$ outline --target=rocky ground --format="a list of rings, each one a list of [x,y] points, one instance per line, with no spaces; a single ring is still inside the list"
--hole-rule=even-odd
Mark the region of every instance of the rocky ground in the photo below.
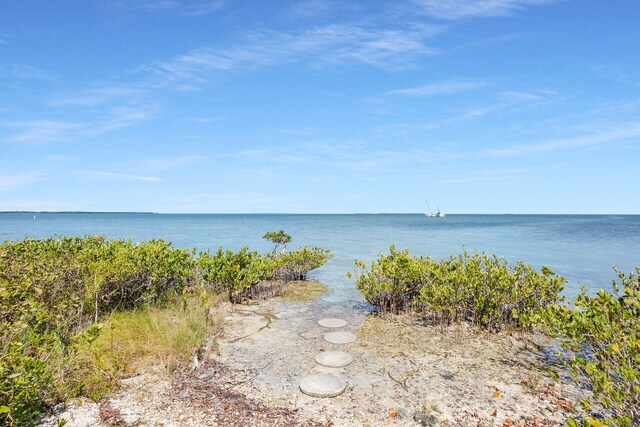
[[[79,401],[47,418],[43,424],[53,426],[60,417],[68,421],[67,426],[121,425],[142,426],[505,426],[558,426],[575,411],[574,402],[582,396],[569,384],[554,380],[545,370],[549,361],[540,347],[548,344],[540,337],[485,336],[461,327],[444,330],[431,326],[419,325],[407,318],[381,319],[350,307],[286,301],[267,301],[256,305],[227,307],[224,333],[218,337],[219,351],[210,353],[199,364],[169,375],[147,371],[123,380],[121,389],[99,402]],[[304,375],[330,372],[347,382],[346,392],[336,398],[313,398],[300,393],[299,382]],[[337,316],[348,321],[344,329],[356,333],[356,341],[346,345],[328,344],[322,337],[327,330],[317,324],[318,319]],[[323,368],[314,363],[316,353],[329,350],[348,351],[354,358],[353,363],[343,368]]]

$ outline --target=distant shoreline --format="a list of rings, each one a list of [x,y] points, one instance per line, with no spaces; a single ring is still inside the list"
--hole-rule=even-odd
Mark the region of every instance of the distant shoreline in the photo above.
[[[0,211],[0,214],[159,214],[155,212],[125,212],[127,211],[120,212],[98,211]]]
[[[134,211],[0,211],[0,215],[5,214],[29,214],[33,215],[42,214],[92,214],[115,215],[131,214],[136,215],[275,215],[298,215],[302,216],[307,215],[402,215],[424,215],[424,212],[406,212],[402,213],[398,212],[370,213],[365,212],[349,213],[288,213],[284,212],[274,213],[255,212],[251,213],[220,213],[210,212],[206,213],[188,212],[156,212]],[[447,216],[638,216],[640,213],[447,213]],[[438,217],[436,220],[447,220]]]

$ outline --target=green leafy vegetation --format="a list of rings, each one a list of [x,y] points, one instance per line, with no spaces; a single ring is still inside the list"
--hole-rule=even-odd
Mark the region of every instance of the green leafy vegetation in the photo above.
[[[552,333],[562,338],[564,347],[572,352],[567,355],[560,355],[572,369],[578,382],[589,387],[593,393],[593,398],[611,412],[611,416],[605,422],[591,419],[584,421],[583,425],[601,425],[636,426],[640,424],[640,267],[636,267],[635,273],[625,274],[616,270],[620,283],[612,282],[612,293],[601,290],[594,296],[588,296],[584,289],[574,302],[576,309],[558,305],[549,306],[544,319]],[[585,400],[584,405],[588,406],[589,402]]]
[[[214,310],[221,294],[233,302],[264,295],[265,281],[283,271],[305,275],[309,270],[320,266],[329,258],[329,252],[316,247],[279,255],[257,253],[246,248],[236,252],[219,249],[215,253],[178,249],[161,239],[137,243],[126,240],[110,240],[99,236],[9,240],[0,246],[0,425],[32,425],[45,406],[77,396],[96,398],[116,385],[119,376],[149,364],[170,370],[200,352],[221,323]]]
[[[483,330],[492,331],[538,327],[561,339],[563,346],[568,352],[560,355],[573,372],[578,385],[591,389],[592,396],[582,404],[587,409],[598,403],[606,409],[603,417],[588,417],[578,420],[567,420],[567,426],[584,427],[619,426],[640,426],[640,267],[628,275],[617,271],[619,282],[612,281],[612,293],[601,290],[594,296],[589,296],[584,289],[573,303],[574,307],[563,304],[564,298],[560,296],[565,280],[544,266],[539,272],[521,261],[511,266],[504,259],[482,253],[465,253],[442,260],[413,256],[408,250],[398,251],[392,246],[389,254],[381,254],[369,268],[361,261],[355,261],[359,270],[349,274],[356,278],[357,287],[369,303],[384,313],[397,313],[401,311],[412,311],[441,324],[466,321]]]
[[[274,266],[269,262],[269,258],[245,247],[239,251],[235,252],[219,248],[217,252],[212,254],[208,251],[200,253],[196,261],[198,275],[202,278],[205,286],[214,291],[226,293],[231,302],[237,303],[248,297],[261,282],[272,275]]]
[[[389,254],[381,254],[369,269],[362,261],[355,261],[359,271],[350,273],[350,277],[355,277],[358,289],[369,303],[382,312],[398,313],[403,310],[410,310],[421,314],[435,322],[446,324],[458,321],[468,321],[480,328],[490,331],[498,331],[504,328],[529,328],[540,309],[563,300],[560,295],[565,279],[557,276],[549,269],[545,267],[539,272],[521,261],[510,267],[505,259],[485,254],[469,253],[453,256],[446,260],[433,260],[429,257],[417,257],[410,254],[408,249],[400,251],[391,246]]]
[[[298,249],[279,256],[277,255],[271,258],[275,270],[279,275],[284,276],[289,280],[306,280],[307,276],[309,272],[320,267],[326,263],[333,255],[330,251],[319,247],[311,247],[305,246]]]
[[[286,252],[286,245],[291,242],[292,238],[290,235],[285,233],[283,229],[276,232],[268,232],[262,237],[270,241],[275,244],[273,251],[273,255],[278,253],[285,254]]]

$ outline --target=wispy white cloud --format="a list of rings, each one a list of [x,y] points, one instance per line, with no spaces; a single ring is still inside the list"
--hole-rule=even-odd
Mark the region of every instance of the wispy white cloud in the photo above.
[[[421,126],[426,129],[435,129],[442,126],[459,124],[464,122],[498,114],[507,114],[535,107],[551,100],[557,95],[555,92],[547,90],[538,90],[530,92],[512,91],[504,91],[497,94],[497,99],[492,103],[469,108],[447,117],[434,120]]]
[[[0,77],[4,76],[5,77],[23,80],[32,79],[30,80],[59,81],[59,77],[46,70],[25,64],[0,64]]]
[[[207,2],[197,3],[185,2],[182,8],[179,12],[182,16],[193,17],[205,15],[218,11],[224,8],[226,1],[209,1]]]
[[[134,87],[120,86],[106,86],[104,87],[88,89],[74,94],[65,94],[54,98],[49,101],[50,105],[58,107],[66,106],[79,107],[90,107],[100,105],[114,101],[120,101],[138,97],[141,93],[140,89]]]
[[[202,124],[213,123],[221,122],[227,120],[227,116],[216,116],[212,117],[190,117],[186,119],[186,120],[190,122]]]
[[[164,12],[169,12],[188,17],[195,17],[209,14],[223,9],[227,1],[221,0],[198,1],[184,0],[115,0],[102,3],[102,7],[113,10],[138,11],[155,13]]]
[[[488,17],[507,16],[524,9],[526,7],[552,3],[558,0],[414,0],[414,3],[426,14],[432,17],[447,20],[454,20],[468,18],[481,18]]]
[[[23,186],[30,183],[42,178],[43,175],[39,173],[20,173],[18,174],[0,174],[0,191],[4,191]]]
[[[479,182],[506,182],[511,181],[517,178],[521,179],[525,176],[535,171],[531,168],[502,168],[500,169],[473,171],[471,175],[450,179],[443,180],[440,182],[447,184],[463,184]]]
[[[461,51],[469,49],[475,49],[475,48],[507,43],[512,41],[527,38],[534,36],[534,34],[530,33],[519,32],[517,33],[510,33],[494,36],[476,39],[472,41],[465,43],[454,48],[450,51]]]
[[[209,158],[207,156],[195,155],[189,156],[164,157],[160,158],[148,158],[137,162],[137,168],[142,170],[155,171],[164,171],[176,168],[198,164],[203,162]]]
[[[519,103],[520,102],[532,102],[543,101],[547,99],[542,93],[537,93],[514,91],[506,91],[501,94],[502,99],[507,101]]]
[[[418,87],[391,91],[391,94],[399,95],[420,96],[428,96],[458,93],[473,90],[487,85],[486,83],[477,81],[450,80],[448,81],[434,83]]]
[[[159,84],[197,84],[207,82],[217,73],[246,68],[264,67],[295,62],[306,62],[312,65],[332,64],[336,65],[354,62],[358,62],[382,68],[404,67],[419,55],[434,54],[438,51],[426,44],[426,39],[440,31],[440,27],[429,25],[407,25],[396,29],[371,27],[363,25],[347,25],[335,24],[313,28],[299,33],[273,31],[255,32],[247,36],[245,41],[231,48],[221,47],[205,47],[197,49],[168,61],[145,66],[143,70],[150,71],[159,79]]]
[[[624,71],[620,68],[606,64],[600,64],[589,67],[594,74],[603,79],[609,80],[636,88],[640,86],[640,74],[637,73],[637,69],[634,73],[631,73]]]
[[[515,157],[535,153],[562,150],[574,149],[602,144],[625,141],[640,138],[640,121],[619,126],[617,128],[569,138],[560,139],[525,145],[515,145],[497,149],[485,150],[483,154],[493,157]]]
[[[336,2],[328,0],[303,0],[293,4],[285,14],[286,17],[293,20],[299,20],[313,18],[317,18],[335,10],[344,8],[344,2]]]
[[[22,122],[13,122],[3,123],[6,127],[18,130],[8,137],[4,141],[10,143],[47,143],[67,141],[88,135],[93,136],[107,133],[124,128],[155,117],[154,106],[126,106],[113,108],[96,118],[73,122],[50,120],[37,120]]]
[[[114,172],[96,171],[76,171],[75,174],[84,178],[102,181],[129,181],[152,182],[159,182],[161,178],[150,176],[144,176],[121,173]]]
[[[123,106],[111,109],[106,115],[93,123],[85,129],[87,134],[95,135],[107,133],[137,124],[137,123],[148,120],[155,117],[155,108],[151,106]]]
[[[233,160],[239,160],[244,166],[248,163],[256,165],[285,165],[289,167],[320,168],[324,170],[339,169],[354,172],[366,172],[375,171],[380,173],[396,171],[400,168],[405,168],[411,165],[423,165],[433,160],[437,155],[430,151],[419,149],[401,149],[395,150],[377,149],[367,144],[357,141],[322,141],[320,142],[301,142],[289,144],[275,145],[258,149],[239,151],[228,156]]]
[[[11,128],[15,128],[19,129],[17,133],[5,139],[6,142],[13,143],[38,143],[63,140],[68,139],[70,133],[78,131],[84,127],[81,123],[47,120],[37,120],[25,122],[13,122],[5,124]]]

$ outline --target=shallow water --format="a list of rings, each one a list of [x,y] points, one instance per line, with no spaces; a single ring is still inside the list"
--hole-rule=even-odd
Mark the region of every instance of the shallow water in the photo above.
[[[290,246],[315,245],[331,249],[336,256],[326,265],[310,275],[328,285],[332,292],[322,299],[326,303],[361,307],[362,300],[352,281],[345,274],[354,270],[353,263],[356,258],[370,263],[380,252],[387,252],[392,243],[398,248],[410,247],[412,252],[440,258],[459,253],[464,245],[469,251],[477,250],[504,256],[510,261],[522,260],[536,267],[546,265],[569,280],[564,293],[572,298],[583,284],[592,293],[601,288],[609,289],[614,276],[613,265],[627,273],[640,263],[640,215],[449,215],[444,218],[428,218],[421,214],[295,215],[256,214],[252,215],[162,214],[47,214],[32,214],[0,214],[0,240],[20,239],[26,236],[39,238],[60,235],[102,234],[114,238],[130,238],[137,241],[153,238],[164,238],[178,247],[205,249],[215,249],[219,246],[235,250],[247,245],[259,251],[271,251],[271,244],[261,237],[267,232],[283,229],[294,237]]]

